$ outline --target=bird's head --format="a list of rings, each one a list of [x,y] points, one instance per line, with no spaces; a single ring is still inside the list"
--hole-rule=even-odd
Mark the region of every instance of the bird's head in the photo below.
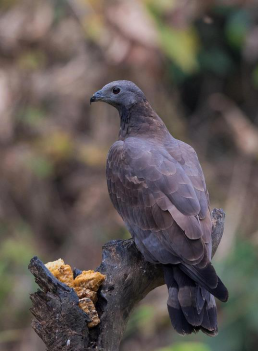
[[[100,90],[95,93],[90,99],[90,103],[95,102],[102,101],[100,102],[105,102],[117,108],[118,110],[123,109],[128,109],[139,102],[147,100],[146,99],[144,94],[133,82],[124,80],[118,80],[120,81],[115,81],[107,84]]]

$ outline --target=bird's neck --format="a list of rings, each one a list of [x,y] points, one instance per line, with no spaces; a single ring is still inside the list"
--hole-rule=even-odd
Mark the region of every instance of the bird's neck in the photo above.
[[[150,138],[157,138],[160,136],[162,139],[167,132],[168,132],[165,125],[161,119],[152,108],[147,101],[142,101],[137,103],[129,108],[123,107],[118,109],[121,121],[120,124],[119,139],[123,140],[128,137],[137,136],[144,136]]]

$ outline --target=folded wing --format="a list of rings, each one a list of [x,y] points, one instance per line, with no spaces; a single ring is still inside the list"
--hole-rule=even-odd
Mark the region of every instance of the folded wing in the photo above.
[[[183,153],[179,154],[177,149],[177,155],[173,157],[173,152],[144,139],[132,138],[127,138],[126,141],[118,141],[111,148],[108,156],[106,172],[109,192],[112,202],[124,221],[135,240],[137,246],[147,260],[164,264],[179,264],[186,267],[185,273],[193,265],[196,271],[190,273],[196,282],[202,281],[204,268],[211,276],[207,282],[207,287],[214,291],[218,281],[216,273],[212,266],[208,271],[207,266],[210,266],[211,252],[211,223],[205,184],[202,173],[196,166],[191,168],[195,164],[194,160],[183,159]]]

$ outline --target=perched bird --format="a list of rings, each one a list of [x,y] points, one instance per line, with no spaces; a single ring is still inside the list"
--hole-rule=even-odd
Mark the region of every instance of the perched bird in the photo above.
[[[202,169],[196,153],[192,147],[172,136],[161,119],[152,108],[144,94],[133,82],[122,80],[109,83],[91,97],[90,102],[103,101],[113,106],[118,110],[120,117],[120,125],[119,138],[111,147],[108,154],[106,169],[106,174],[109,194],[114,207],[118,211],[135,242],[137,247],[147,261],[163,264],[165,281],[167,285],[169,297],[167,303],[169,315],[173,326],[177,332],[184,335],[200,330],[211,336],[217,335],[217,312],[214,296],[223,302],[228,300],[228,291],[217,275],[215,270],[211,263],[211,252],[212,248],[211,235],[212,227],[209,206],[209,198]]]

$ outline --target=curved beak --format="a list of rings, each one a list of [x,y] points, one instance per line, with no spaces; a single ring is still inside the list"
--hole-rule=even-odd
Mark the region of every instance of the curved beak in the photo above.
[[[94,102],[96,102],[102,100],[104,98],[101,90],[100,90],[95,93],[94,94],[90,99],[90,104]]]

